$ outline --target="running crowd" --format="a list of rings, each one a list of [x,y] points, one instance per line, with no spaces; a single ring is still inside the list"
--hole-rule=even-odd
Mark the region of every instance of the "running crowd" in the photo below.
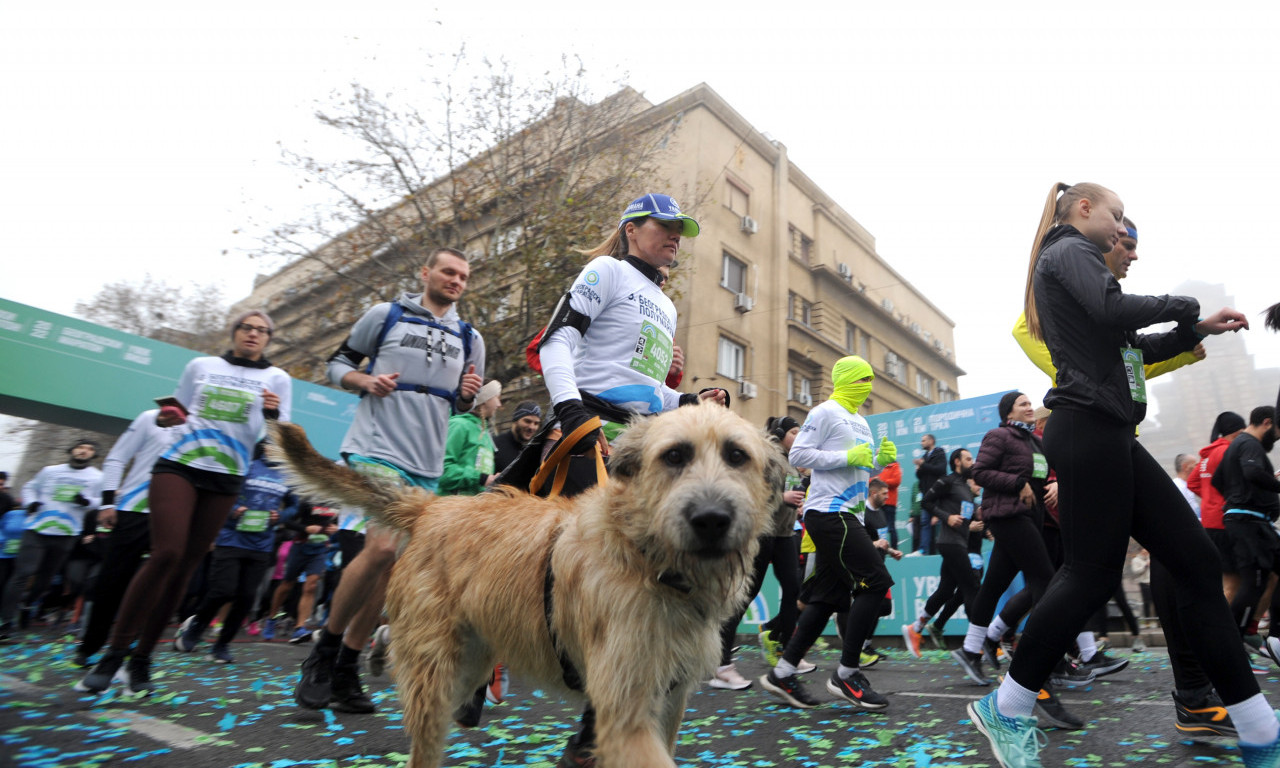
[[[1107,604],[1114,599],[1138,645],[1140,631],[1120,584],[1126,567],[1142,585],[1143,615],[1158,615],[1175,675],[1174,718],[1183,733],[1237,737],[1245,766],[1280,766],[1280,723],[1253,676],[1264,658],[1280,665],[1280,633],[1261,639],[1258,627],[1280,610],[1280,482],[1268,456],[1279,435],[1275,405],[1254,404],[1218,415],[1205,447],[1174,460],[1174,480],[1143,448],[1136,432],[1146,410],[1146,380],[1205,360],[1204,337],[1248,329],[1248,317],[1230,308],[1206,313],[1190,296],[1128,296],[1119,285],[1137,256],[1137,230],[1115,193],[1095,184],[1055,185],[1047,198],[1026,278],[1024,310],[1012,328],[1017,343],[1050,380],[1042,408],[1018,390],[999,399],[999,423],[973,452],[923,436],[912,488],[902,489],[914,552],[940,555],[939,585],[901,635],[908,652],[919,659],[926,640],[946,651],[945,622],[962,606],[970,626],[951,657],[974,685],[991,687],[995,671],[1007,669],[997,687],[967,708],[974,726],[1005,768],[1039,767],[1045,727],[1081,730],[1087,721],[1064,708],[1055,691],[1122,670],[1128,662],[1105,647]],[[55,623],[77,637],[78,690],[97,694],[118,681],[132,695],[147,695],[158,642],[228,664],[238,632],[311,646],[294,689],[299,707],[366,713],[376,710],[360,679],[361,661],[379,675],[395,642],[381,607],[399,541],[355,509],[330,507],[295,495],[265,451],[266,422],[291,418],[291,379],[265,356],[276,327],[266,312],[249,311],[230,320],[228,352],[190,361],[173,393],[138,415],[96,468],[99,446],[89,439],[69,446],[67,463],[44,468],[14,496],[0,495],[0,643],[20,642],[32,624]],[[612,440],[636,419],[701,401],[732,405],[723,388],[681,394],[684,353],[674,342],[677,311],[662,290],[683,238],[698,236],[699,226],[670,196],[654,193],[628,204],[610,238],[583,254],[590,258],[525,353],[549,390],[549,409],[532,400],[518,403],[508,426],[495,430],[502,385],[485,377],[485,339],[455,310],[471,275],[466,255],[448,247],[429,253],[419,273],[423,290],[368,309],[328,361],[328,380],[362,398],[341,447],[342,461],[358,472],[442,494],[478,494],[497,484],[518,485],[561,438],[578,453]],[[871,642],[894,587],[885,559],[902,558],[897,523],[902,473],[897,444],[875,436],[859,410],[872,392],[876,373],[867,361],[852,355],[833,364],[831,396],[800,421],[782,414],[763,425],[791,466],[778,510],[754,564],[753,598],[771,568],[780,590],[777,614],[761,627],[760,645],[770,670],[757,682],[789,707],[819,706],[802,677],[816,668],[805,659],[834,616],[843,651],[823,687],[858,708],[876,712],[892,705],[865,672],[881,658]],[[733,662],[740,615],[724,624],[722,658],[708,684],[734,690],[752,687]],[[558,765],[593,766],[594,714],[589,701]],[[507,675],[501,666],[455,719],[475,726],[484,704],[504,697]],[[598,479],[570,477],[564,493],[580,491]],[[1280,331],[1279,303],[1266,311],[1266,325]],[[1025,587],[999,605],[1020,573]],[[1171,330],[1140,335],[1146,326],[1170,322]]]

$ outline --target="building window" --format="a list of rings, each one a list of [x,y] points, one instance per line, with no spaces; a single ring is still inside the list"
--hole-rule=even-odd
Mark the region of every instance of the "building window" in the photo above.
[[[934,382],[932,378],[918,371],[915,378],[916,388],[916,393],[926,400],[932,400],[933,394],[933,384]]]
[[[797,321],[808,327],[812,327],[812,303],[795,293],[789,293],[788,312],[787,319]]]
[[[523,234],[523,226],[520,224],[515,224],[500,232],[495,231],[490,242],[490,253],[495,256],[507,253],[515,249],[518,245]]]
[[[790,240],[789,253],[790,257],[804,264],[809,265],[811,261],[813,246],[813,240],[805,235],[797,228],[793,225],[789,225],[789,236]]]
[[[898,382],[905,382],[906,378],[906,364],[893,351],[887,351],[885,355],[885,370],[888,376]]]
[[[745,347],[721,336],[719,340],[717,363],[717,374],[735,381],[741,381],[745,374]]]
[[[938,402],[950,402],[956,400],[956,393],[950,389],[948,384],[945,382],[938,382]]]
[[[858,349],[857,344],[857,327],[850,322],[846,322],[845,345],[846,351],[850,354],[856,354]]]
[[[732,180],[727,180],[727,206],[732,211],[740,216],[746,216],[750,214],[749,204],[750,196],[748,191],[731,181]]]
[[[793,370],[788,370],[787,379],[787,401],[795,401],[807,406],[812,406],[812,395],[813,387],[812,380]]]
[[[722,273],[720,285],[735,293],[746,293],[747,264],[725,252],[722,256]]]
[[[870,344],[871,338],[865,333],[861,334],[859,350],[858,354],[865,360],[871,361]]]

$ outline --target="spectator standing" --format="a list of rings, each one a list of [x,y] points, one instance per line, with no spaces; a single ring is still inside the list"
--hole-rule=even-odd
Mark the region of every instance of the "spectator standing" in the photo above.
[[[1189,488],[1188,481],[1197,468],[1198,461],[1196,456],[1189,454],[1178,454],[1174,461],[1175,472],[1174,483],[1196,515],[1199,520],[1201,516],[1200,498]]]
[[[532,438],[541,425],[542,411],[539,405],[530,399],[518,403],[512,415],[512,422],[509,428],[494,438],[495,454],[495,467],[499,473],[516,459],[523,448]]]
[[[916,469],[917,487],[921,498],[941,478],[947,473],[947,459],[945,451],[936,444],[936,437],[932,434],[926,434],[921,439],[922,456],[913,460]],[[918,521],[916,525],[917,537],[913,543],[916,551],[930,555],[935,554],[933,521],[931,516],[922,510],[918,517]]]
[[[470,412],[450,417],[443,472],[439,485],[441,495],[476,495],[492,484],[495,477],[495,451],[493,438],[488,428],[489,419],[501,408],[501,384],[496,381],[489,381],[476,393],[475,402]]]

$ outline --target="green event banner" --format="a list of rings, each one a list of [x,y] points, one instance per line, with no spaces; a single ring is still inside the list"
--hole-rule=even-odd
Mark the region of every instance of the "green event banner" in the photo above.
[[[154,407],[154,398],[172,394],[185,364],[201,353],[0,298],[0,412],[19,417],[83,428],[118,435],[139,412]],[[353,416],[358,399],[353,394],[294,379],[292,418],[306,429],[313,444],[321,453],[336,458],[341,441]]]

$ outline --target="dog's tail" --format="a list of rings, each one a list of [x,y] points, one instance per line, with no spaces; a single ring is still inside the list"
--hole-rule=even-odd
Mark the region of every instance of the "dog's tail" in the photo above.
[[[303,428],[293,423],[269,422],[270,438],[267,456],[282,463],[289,483],[299,494],[316,502],[334,502],[362,508],[369,517],[391,528],[410,530],[422,507],[424,492],[362,475],[319,454],[310,443]]]

